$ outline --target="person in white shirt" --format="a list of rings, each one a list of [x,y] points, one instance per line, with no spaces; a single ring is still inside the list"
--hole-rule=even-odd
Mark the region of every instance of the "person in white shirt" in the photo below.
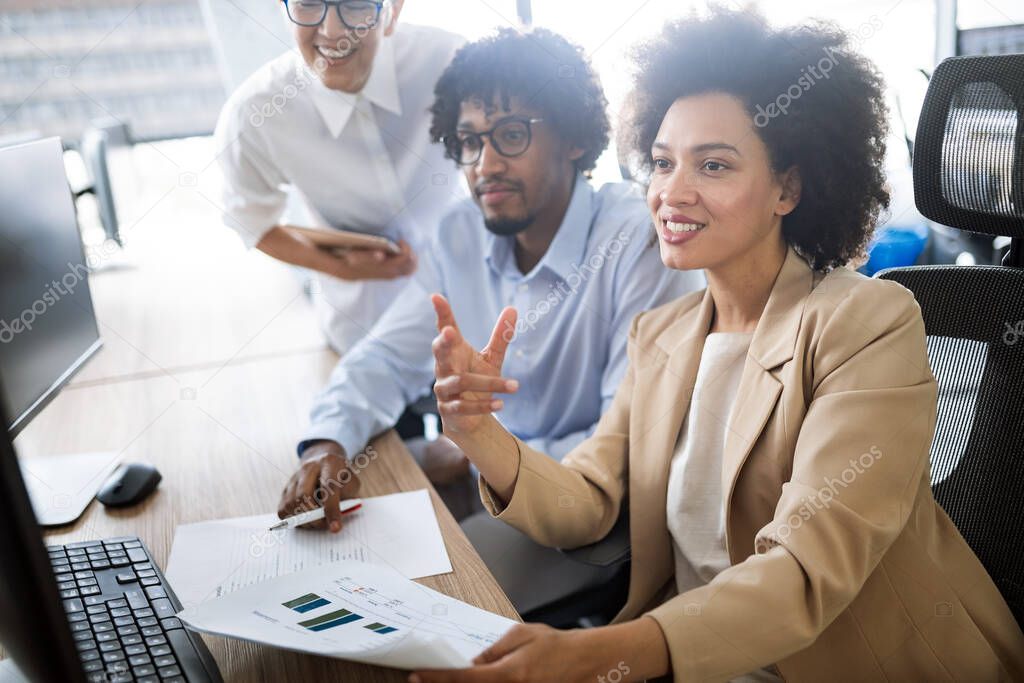
[[[227,100],[214,133],[225,179],[223,199],[224,223],[238,232],[244,243],[280,260],[317,271],[317,310],[330,345],[341,354],[361,338],[395,297],[416,267],[416,252],[426,241],[445,208],[468,193],[444,156],[444,147],[430,142],[429,127],[434,84],[464,39],[439,29],[397,23],[404,0],[324,2],[320,0],[287,0],[281,4],[293,26],[297,48],[262,66]],[[385,236],[400,244],[400,254],[371,250],[334,254],[289,230],[284,218],[289,187],[297,193],[308,212],[306,227],[345,229]]]

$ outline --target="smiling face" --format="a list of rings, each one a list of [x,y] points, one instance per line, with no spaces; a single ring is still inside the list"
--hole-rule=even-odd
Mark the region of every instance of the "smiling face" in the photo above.
[[[777,175],[772,169],[768,150],[758,135],[752,119],[739,99],[723,93],[708,93],[681,98],[675,101],[665,115],[652,149],[653,170],[647,197],[658,235],[662,260],[667,267],[681,270],[700,269],[714,270],[776,252],[782,244],[782,217],[792,211],[799,201],[799,179],[795,169]]]
[[[323,22],[318,26],[308,27],[292,23],[296,42],[305,61],[317,74],[326,87],[350,93],[361,92],[371,74],[374,60],[382,40],[393,33],[403,4],[403,0],[394,0],[381,9],[379,19],[373,28],[367,28],[364,22],[352,30],[342,23],[334,6],[330,6]],[[373,2],[358,2],[353,4],[364,10],[367,23],[372,22],[374,14]],[[289,0],[297,5],[302,0]]]
[[[482,212],[488,229],[498,234],[513,234],[526,229],[535,223],[560,222],[575,175],[574,161],[583,153],[557,136],[545,121],[531,123],[531,141],[527,150],[518,156],[510,157],[497,153],[489,139],[485,139],[477,163],[462,166],[475,200]],[[489,110],[478,100],[465,101],[461,107],[455,134],[460,138],[470,133],[484,133],[505,120],[544,119],[541,113],[522,105],[513,96],[507,110],[499,106]]]

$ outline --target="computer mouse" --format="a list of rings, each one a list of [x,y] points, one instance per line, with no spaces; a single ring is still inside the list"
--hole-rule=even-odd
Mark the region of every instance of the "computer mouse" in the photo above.
[[[137,462],[123,464],[113,473],[101,487],[95,498],[108,507],[119,507],[132,505],[140,502],[156,489],[162,477],[156,468],[146,463]]]

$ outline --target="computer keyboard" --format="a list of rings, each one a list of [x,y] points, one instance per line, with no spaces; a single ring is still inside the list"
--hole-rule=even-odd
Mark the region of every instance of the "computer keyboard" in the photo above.
[[[120,537],[97,541],[89,541],[46,547],[87,681],[107,683],[172,683],[221,680],[211,656],[197,635],[188,633],[174,615],[182,608],[143,543],[136,537]]]

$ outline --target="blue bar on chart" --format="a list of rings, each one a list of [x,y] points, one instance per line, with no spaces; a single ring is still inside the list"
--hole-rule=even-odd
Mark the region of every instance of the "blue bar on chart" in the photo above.
[[[361,615],[355,614],[345,609],[341,609],[318,617],[300,622],[299,625],[311,631],[322,631],[359,620],[363,618]]]
[[[329,601],[313,593],[310,593],[305,595],[281,604],[283,606],[298,612],[304,613],[331,603]]]
[[[387,626],[378,622],[374,622],[374,623],[364,626],[364,628],[371,630],[379,634],[386,634],[391,633],[397,631],[397,629],[393,627]]]

